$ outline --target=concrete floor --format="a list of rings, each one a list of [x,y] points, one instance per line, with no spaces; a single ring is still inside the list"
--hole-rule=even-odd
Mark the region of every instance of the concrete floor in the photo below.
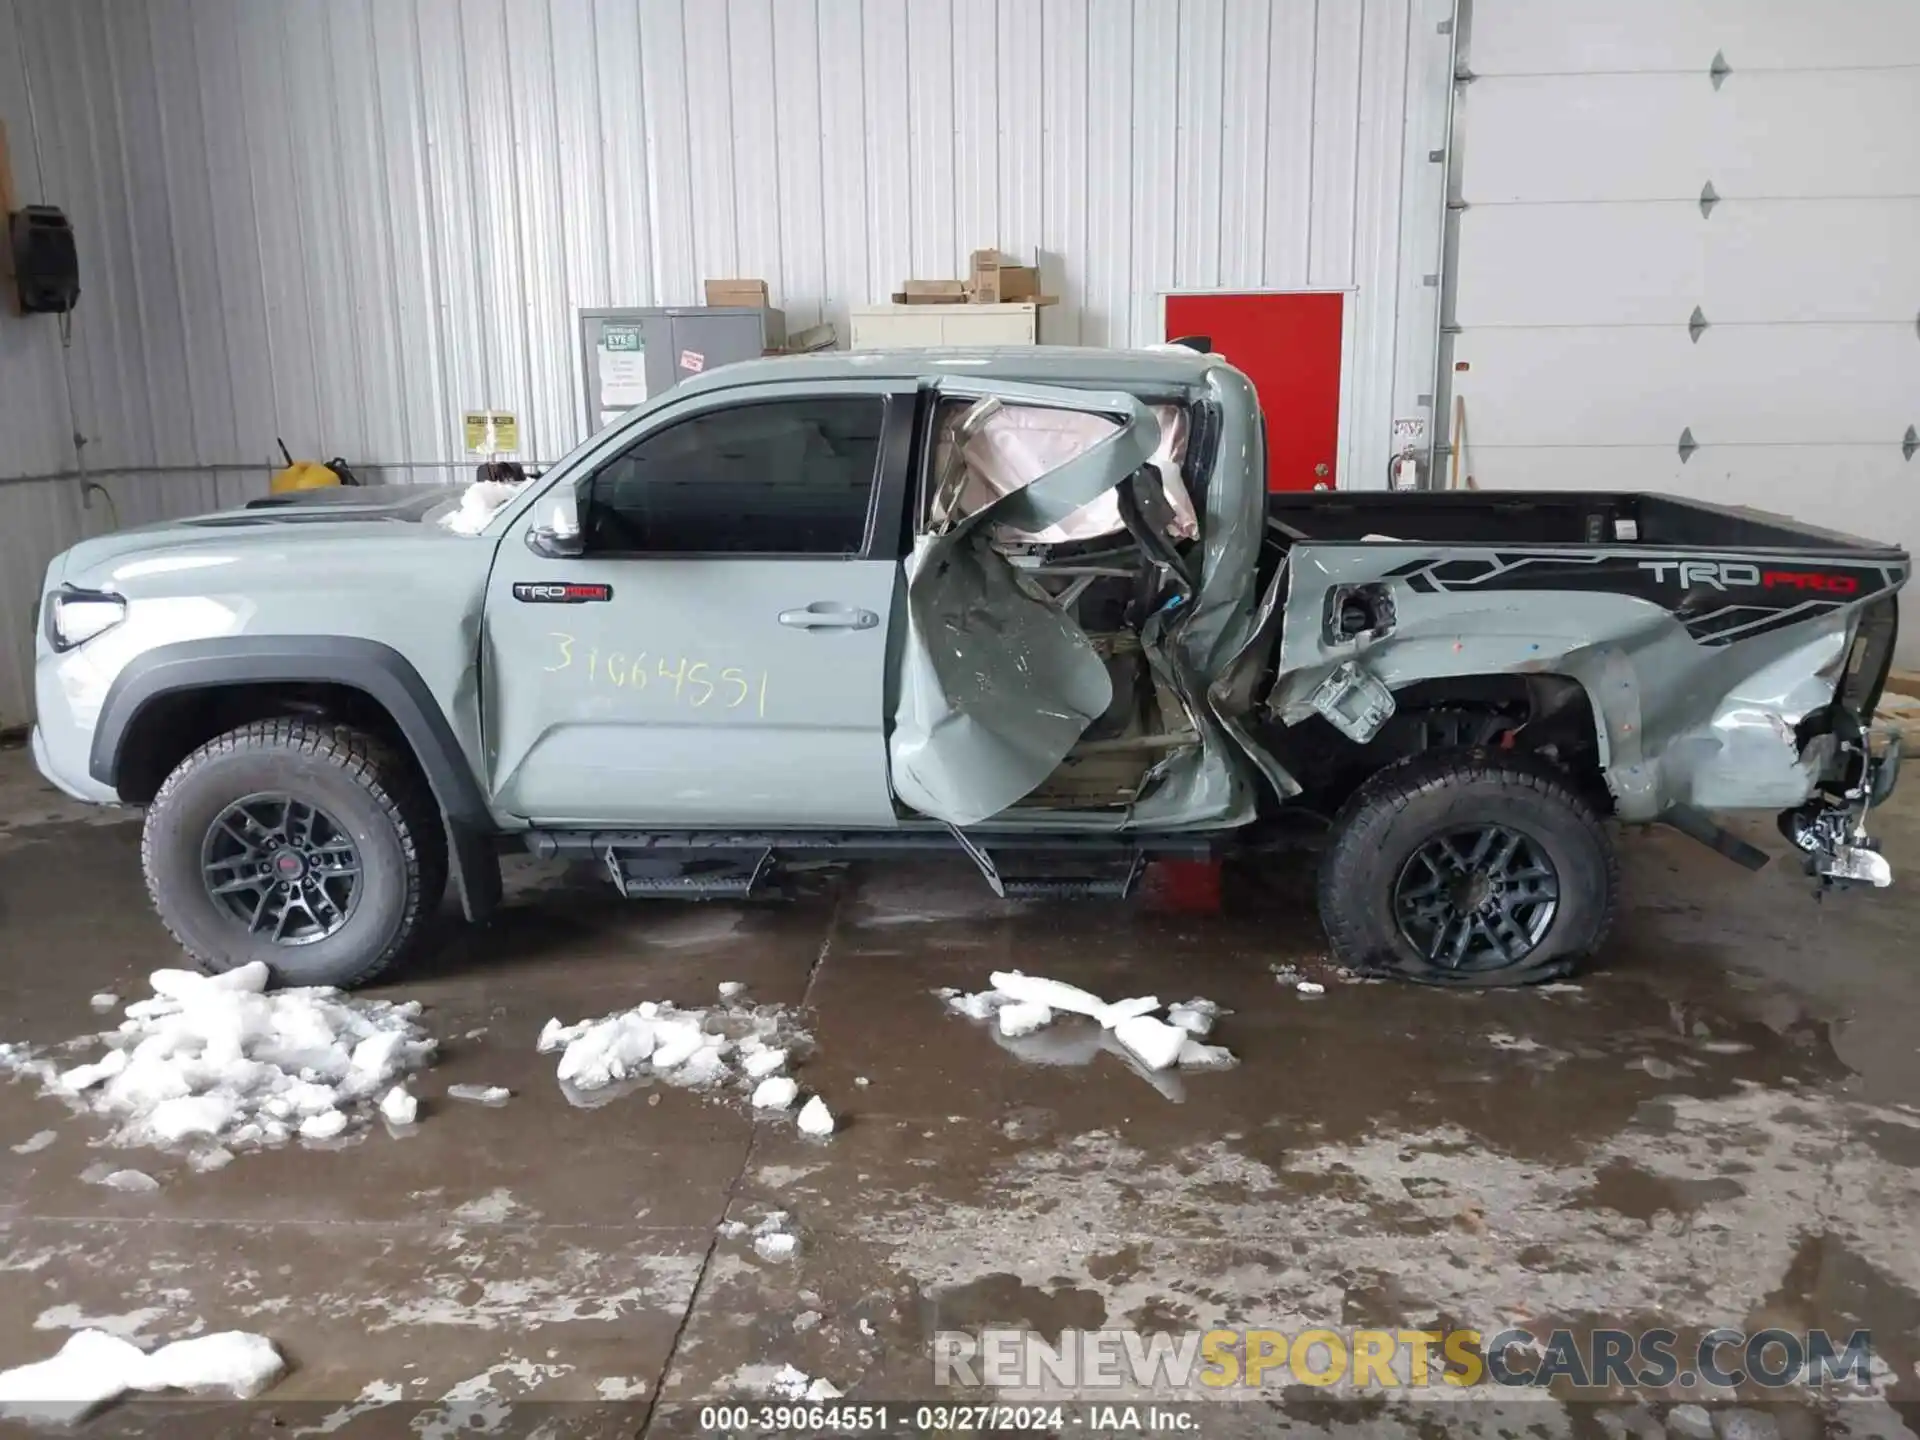
[[[515,867],[507,910],[484,932],[453,926],[437,953],[378,992],[423,1001],[444,1057],[422,1080],[423,1122],[411,1137],[249,1154],[209,1175],[149,1150],[120,1157],[163,1181],[155,1194],[122,1194],[80,1182],[104,1131],[25,1084],[0,1085],[0,1146],[56,1131],[44,1149],[0,1155],[0,1364],[47,1355],[67,1328],[94,1322],[157,1341],[201,1329],[254,1329],[274,1338],[295,1367],[253,1418],[362,1433],[344,1403],[385,1393],[448,1410],[411,1421],[419,1434],[449,1433],[464,1400],[501,1433],[595,1431],[616,1399],[630,1421],[657,1395],[656,1433],[693,1431],[670,1403],[739,1393],[785,1362],[873,1399],[930,1396],[929,1334],[995,1322],[1064,1327],[1574,1325],[1872,1328],[1886,1397],[1778,1417],[1786,1433],[1920,1434],[1920,963],[1920,781],[1879,820],[1900,886],[1817,905],[1791,864],[1752,877],[1674,835],[1625,841],[1628,905],[1603,967],[1576,987],[1483,996],[1344,982],[1328,969],[1302,875],[1282,876],[1263,898],[1238,885],[1222,917],[1157,916],[1138,907],[1003,907],[960,865],[878,867],[798,901],[737,907],[641,906],[536,866]],[[132,996],[175,954],[145,906],[134,822],[64,803],[12,750],[0,757],[0,1039],[49,1046],[108,1027],[87,1005],[95,990]],[[568,1105],[532,1040],[549,1015],[572,1021],[652,998],[704,1005],[724,978],[800,1010],[816,1044],[798,1074],[845,1118],[825,1145],[720,1100],[664,1088],[587,1109]],[[1215,1033],[1243,1062],[1159,1092],[1109,1054],[1022,1060],[929,993],[1015,966],[1118,995],[1209,996],[1232,1010]],[[1648,1420],[1524,1399],[1511,1423],[1454,1396],[1446,1429],[1596,1435]],[[1222,1406],[1205,1434],[1333,1427],[1299,1392],[1275,1392],[1257,1413]],[[789,1209],[802,1238],[795,1260],[769,1264],[719,1226]],[[1434,1409],[1395,1396],[1369,1403],[1365,1433],[1432,1433]],[[510,1086],[500,1109],[441,1099],[456,1081]],[[1270,972],[1288,964],[1328,986],[1305,999]]]

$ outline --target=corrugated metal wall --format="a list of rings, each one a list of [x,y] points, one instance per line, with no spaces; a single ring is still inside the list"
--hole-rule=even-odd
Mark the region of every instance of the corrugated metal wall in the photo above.
[[[1441,135],[1451,0],[142,0],[0,0],[0,116],[9,124],[23,195],[65,206],[81,238],[85,290],[65,368],[52,322],[0,322],[0,624],[0,725],[24,715],[22,630],[43,559],[85,526],[115,522],[99,497],[83,515],[72,487],[5,483],[75,469],[69,401],[121,522],[201,508],[263,486],[280,435],[296,451],[425,481],[463,464],[459,412],[484,406],[518,413],[528,458],[556,459],[580,437],[574,310],[587,306],[698,302],[703,277],[765,276],[794,327],[833,320],[911,277],[955,275],[976,245],[1039,256],[1048,290],[1062,299],[1042,320],[1047,343],[1125,344],[1159,339],[1159,295],[1173,288],[1352,288],[1341,473],[1374,484],[1384,469],[1391,420],[1430,390],[1437,258]]]

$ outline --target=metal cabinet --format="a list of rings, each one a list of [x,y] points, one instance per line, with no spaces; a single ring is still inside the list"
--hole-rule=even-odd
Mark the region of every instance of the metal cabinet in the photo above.
[[[596,431],[626,411],[697,373],[783,348],[786,338],[784,313],[774,308],[699,307],[581,309],[579,316],[586,416],[589,433]]]

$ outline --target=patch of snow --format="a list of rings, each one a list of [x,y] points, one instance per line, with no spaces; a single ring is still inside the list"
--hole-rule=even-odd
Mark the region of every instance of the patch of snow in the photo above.
[[[790,1364],[784,1364],[775,1372],[767,1387],[776,1395],[789,1399],[804,1399],[811,1378]]]
[[[1138,997],[1109,1004],[1082,988],[1048,978],[1028,976],[1018,971],[992,972],[990,978],[994,991],[1009,1001],[1023,1001],[1094,1018],[1104,1028],[1113,1029],[1125,1020],[1149,1013],[1159,1008],[1157,997]]]
[[[1184,1033],[1177,1059],[1178,1065],[1184,1069],[1225,1069],[1237,1064],[1237,1058],[1227,1047],[1204,1044],[1190,1033]]]
[[[728,1076],[726,1053],[729,1047],[728,1042],[710,1037],[708,1043],[704,1043],[672,1074],[673,1083],[694,1088],[703,1088],[712,1085]]]
[[[1523,1053],[1543,1051],[1546,1047],[1535,1039],[1518,1037],[1506,1032],[1490,1031],[1483,1034],[1484,1041],[1499,1050]]]
[[[460,494],[458,506],[438,516],[438,525],[454,533],[470,537],[481,535],[496,513],[519,493],[522,483],[483,480],[471,483]]]
[[[267,1388],[284,1370],[284,1362],[272,1342],[261,1335],[235,1331],[226,1331],[174,1342],[146,1356],[145,1373],[132,1387],[143,1390],[222,1390],[239,1399],[252,1398]]]
[[[51,1145],[57,1138],[57,1132],[50,1130],[42,1130],[31,1136],[25,1141],[10,1147],[13,1153],[25,1155],[34,1153]]]
[[[595,1391],[602,1400],[617,1401],[639,1398],[647,1393],[647,1383],[644,1379],[623,1377],[605,1377],[596,1382]]]
[[[502,1223],[522,1208],[505,1187],[497,1187],[486,1196],[466,1202],[452,1210],[452,1218],[462,1223]]]
[[[1216,1003],[1196,996],[1188,1001],[1170,1007],[1167,1016],[1167,1022],[1199,1039],[1204,1039],[1211,1031],[1222,1009]]]
[[[0,1417],[72,1423],[131,1389],[126,1377],[146,1362],[146,1355],[129,1341],[94,1329],[74,1333],[52,1358],[0,1371]]]
[[[1007,997],[994,990],[970,994],[951,989],[938,992],[951,1009],[969,1018],[979,1020],[990,1019],[1003,1004],[1008,1003]]]
[[[75,1332],[52,1358],[0,1372],[0,1413],[8,1417],[74,1421],[129,1391],[222,1390],[242,1400],[259,1394],[284,1372],[284,1362],[270,1340],[242,1332],[224,1332],[177,1341],[148,1353],[126,1339],[95,1328]]]
[[[769,1375],[763,1366],[746,1367],[736,1374],[736,1379],[755,1389],[767,1391],[782,1399],[819,1402],[840,1398],[844,1393],[831,1382],[823,1378],[811,1378],[790,1364],[783,1364]]]
[[[538,1048],[543,1051],[565,1046],[556,1074],[560,1081],[584,1090],[597,1089],[638,1072],[639,1067],[651,1057],[656,1047],[654,1020],[634,1010],[604,1018],[598,1021],[563,1027],[551,1020]]]
[[[551,1019],[540,1035],[539,1050],[563,1049],[555,1075],[574,1104],[593,1104],[580,1096],[652,1077],[683,1088],[706,1089],[744,1079],[743,1091],[752,1094],[753,1082],[765,1080],[789,1064],[792,1043],[807,1039],[787,1022],[780,1007],[743,1005],[683,1010],[667,1003],[651,1002],[569,1026]]]
[[[108,992],[99,992],[90,997],[90,1006],[94,1011],[102,1013],[113,1010],[119,1003],[119,997],[115,994]]]
[[[719,983],[717,990],[720,997],[724,1000],[731,1000],[744,993],[746,987],[743,982],[733,981],[724,981]]]
[[[991,974],[993,989],[973,995],[950,989],[937,992],[950,1007],[976,1018],[996,1020],[996,1041],[1026,1062],[1044,1064],[1087,1064],[1103,1050],[1111,1050],[1176,1104],[1184,1096],[1177,1079],[1160,1073],[1178,1065],[1188,1069],[1218,1069],[1238,1063],[1230,1049],[1199,1043],[1226,1010],[1201,996],[1169,1007],[1166,1022],[1152,1016],[1162,1005],[1156,997],[1134,997],[1110,1003],[1079,987],[1011,970]],[[1093,1019],[1100,1028],[1090,1032],[1072,1025],[1038,1034],[1052,1021],[1055,1008]]]
[[[772,1261],[784,1261],[792,1258],[798,1247],[798,1238],[789,1233],[777,1232],[755,1236],[752,1247],[762,1258]]]
[[[299,1126],[299,1132],[305,1139],[328,1139],[336,1137],[346,1130],[349,1118],[338,1109],[331,1109],[306,1117]]]
[[[1114,1034],[1123,1047],[1150,1071],[1163,1070],[1174,1064],[1180,1056],[1183,1042],[1189,1039],[1186,1032],[1150,1016],[1138,1015],[1124,1020],[1114,1027]]]
[[[861,1334],[870,1337],[874,1336],[876,1332],[874,1327],[869,1319],[865,1317],[861,1317],[858,1322],[858,1327]]]
[[[655,1022],[655,1041],[651,1061],[656,1071],[671,1070],[689,1061],[705,1044],[707,1037],[702,1024],[699,1020],[669,1017]]]
[[[791,1106],[798,1094],[798,1085],[792,1078],[781,1076],[772,1076],[761,1081],[752,1093],[751,1104],[756,1109],[784,1110]]]
[[[742,1067],[750,1078],[761,1079],[785,1067],[788,1060],[788,1051],[782,1048],[769,1048],[764,1046],[743,1054]]]
[[[415,1123],[418,1112],[418,1099],[403,1085],[396,1085],[389,1090],[381,1100],[379,1106],[380,1112],[387,1121],[397,1126],[405,1126]]]
[[[224,1146],[217,1145],[210,1148],[194,1151],[189,1156],[189,1167],[198,1173],[209,1173],[223,1168],[235,1159],[234,1153]]]
[[[790,1364],[783,1364],[769,1377],[758,1381],[757,1386],[782,1399],[817,1402],[840,1398],[843,1392],[829,1381],[822,1378],[811,1378]]]
[[[77,1095],[104,1081],[119,1076],[129,1065],[129,1051],[117,1049],[111,1051],[100,1061],[76,1067],[63,1073],[58,1080],[61,1088]]]
[[[1043,1028],[1052,1022],[1055,1013],[1048,1005],[1027,1001],[1017,1001],[1002,1006],[997,1013],[998,1028],[1001,1034],[1010,1038],[1030,1034]]]
[[[824,1137],[832,1134],[835,1128],[835,1119],[819,1095],[810,1098],[799,1114],[797,1124],[802,1132],[811,1136]]]
[[[820,1311],[810,1309],[802,1312],[795,1316],[792,1322],[792,1328],[797,1332],[802,1333],[816,1329],[823,1317]]]
[[[737,1220],[729,1220],[722,1223],[718,1228],[721,1235],[727,1238],[737,1238],[745,1234],[749,1228],[744,1222]]]
[[[419,1004],[347,999],[328,986],[267,992],[268,967],[255,962],[218,975],[164,968],[149,976],[152,995],[129,1003],[118,1029],[76,1043],[105,1045],[100,1059],[43,1077],[52,1092],[117,1124],[113,1144],[170,1147],[197,1140],[218,1141],[209,1151],[282,1143],[296,1134],[324,1138],[350,1128],[381,1092],[431,1058],[435,1044],[418,1025]]]
[[[1306,980],[1301,980],[1295,983],[1296,992],[1301,996],[1310,997],[1323,995],[1325,991],[1325,985],[1318,982]]]
[[[158,1182],[150,1175],[134,1169],[112,1169],[99,1176],[95,1182],[108,1188],[130,1193],[142,1193],[156,1191],[160,1188]]]
[[[1685,1404],[1674,1407],[1667,1413],[1667,1433],[1691,1440],[1713,1440],[1714,1429],[1710,1413],[1702,1406],[1695,1404]]]
[[[193,1137],[214,1137],[232,1123],[239,1108],[239,1101],[233,1096],[209,1093],[202,1095],[185,1095],[162,1101],[153,1107],[147,1118],[147,1123],[155,1138],[165,1142],[174,1142]],[[337,1110],[325,1113],[340,1115]],[[341,1116],[342,1128],[346,1117]]]
[[[511,1097],[511,1091],[505,1087],[468,1084],[456,1084],[448,1087],[447,1095],[453,1099],[491,1106],[504,1105]]]
[[[863,1088],[868,1087],[871,1083],[867,1076],[856,1076],[854,1082],[855,1086]]]
[[[548,1019],[536,1042],[536,1051],[543,1054],[563,1049],[587,1030],[593,1022],[583,1021],[573,1025],[565,1025],[557,1017]]]
[[[1129,998],[1104,1006],[1099,1014],[1094,1017],[1106,1029],[1117,1029],[1118,1025],[1126,1020],[1147,1015],[1160,1008],[1160,1003],[1155,996]]]

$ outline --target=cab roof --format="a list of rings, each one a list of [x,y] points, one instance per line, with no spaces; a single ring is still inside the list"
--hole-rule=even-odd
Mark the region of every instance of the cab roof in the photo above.
[[[1199,383],[1210,369],[1227,367],[1224,358],[1174,346],[1152,349],[1112,349],[1054,346],[1011,346],[955,348],[909,348],[863,351],[836,351],[735,362],[679,382],[674,393],[703,392],[748,385],[811,380],[915,380],[957,376],[1079,387],[1109,385],[1125,388],[1187,387]]]

